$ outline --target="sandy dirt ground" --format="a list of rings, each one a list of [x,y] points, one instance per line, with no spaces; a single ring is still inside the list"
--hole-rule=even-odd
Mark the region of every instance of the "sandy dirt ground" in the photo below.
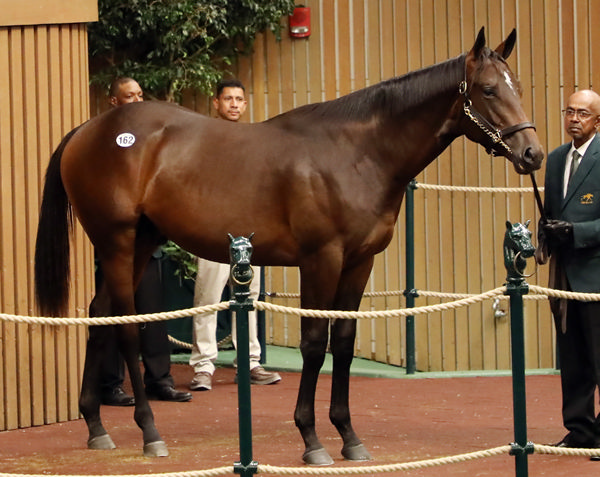
[[[321,375],[316,398],[317,427],[321,440],[339,467],[394,464],[474,452],[506,445],[513,441],[512,384],[510,377],[476,377],[425,379],[396,379],[357,377],[351,379],[351,408],[354,427],[373,457],[372,461],[364,463],[345,462],[341,456],[341,440],[328,419],[330,375]],[[213,391],[196,393],[189,403],[152,402],[156,422],[171,455],[161,458],[143,458],[142,453],[142,437],[133,420],[133,408],[102,407],[104,424],[118,448],[111,451],[93,451],[86,448],[87,430],[83,420],[12,431],[0,432],[0,472],[19,474],[78,475],[112,475],[196,471],[232,465],[239,459],[237,408],[237,387],[234,383],[234,369],[221,367],[216,371]],[[253,457],[260,465],[302,467],[303,442],[292,420],[300,374],[286,372],[278,385],[252,387]],[[546,444],[560,440],[564,434],[560,414],[560,385],[558,376],[527,376],[528,439],[536,444]],[[423,469],[386,473],[377,475],[432,477],[437,476],[515,476],[515,458],[506,454],[471,461]],[[529,476],[577,476],[600,475],[600,462],[591,462],[585,457],[567,457],[535,454],[528,457]],[[177,389],[185,389],[194,372],[187,365],[176,364],[172,367]]]

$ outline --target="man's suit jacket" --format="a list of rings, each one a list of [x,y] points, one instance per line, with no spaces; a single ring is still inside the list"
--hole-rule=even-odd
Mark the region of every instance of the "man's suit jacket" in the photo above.
[[[572,290],[577,292],[592,293],[600,293],[600,137],[596,135],[586,151],[576,172],[570,181],[566,195],[563,199],[563,180],[566,162],[571,143],[564,144],[548,154],[545,179],[545,211],[548,219],[558,219],[573,223],[573,243],[562,247],[558,250],[551,250],[551,254],[560,260],[559,265],[565,272]]]

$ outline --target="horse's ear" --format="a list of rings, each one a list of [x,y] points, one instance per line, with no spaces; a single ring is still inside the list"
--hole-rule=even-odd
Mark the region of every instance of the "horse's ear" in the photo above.
[[[476,39],[472,49],[471,48],[471,52],[475,58],[478,58],[485,47],[486,40],[485,37],[485,27],[482,27],[479,32]]]
[[[253,237],[254,237],[255,233],[253,231],[248,238],[248,241],[251,242]]]
[[[502,57],[505,59],[507,59],[513,50],[514,46],[516,42],[516,29],[513,29],[505,41],[498,46],[495,51]]]
[[[232,234],[230,233],[228,233],[228,238],[229,236],[230,243],[233,243],[234,242],[234,238]]]
[[[530,223],[530,220],[529,219],[524,223],[526,224],[524,224],[527,229]]]
[[[511,222],[507,220],[506,222],[506,226],[507,230],[509,230],[513,227],[512,226]]]

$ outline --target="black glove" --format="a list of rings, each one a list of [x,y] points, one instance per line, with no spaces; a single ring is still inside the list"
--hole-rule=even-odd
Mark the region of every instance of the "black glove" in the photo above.
[[[551,219],[546,221],[546,223],[542,225],[543,232],[553,248],[558,246],[570,244],[573,242],[573,227],[572,223],[560,220]]]
[[[538,244],[535,251],[534,255],[537,265],[543,265],[547,263],[550,255],[549,245],[548,240],[544,231],[543,228],[546,223],[546,219],[540,218],[538,225],[537,232]]]

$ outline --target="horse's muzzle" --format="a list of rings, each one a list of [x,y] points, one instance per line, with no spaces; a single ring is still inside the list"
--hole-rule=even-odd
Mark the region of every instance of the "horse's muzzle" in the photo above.
[[[541,167],[545,154],[541,146],[527,146],[520,155],[516,155],[513,150],[512,158],[510,158],[517,173],[522,174],[529,174],[537,170]]]

